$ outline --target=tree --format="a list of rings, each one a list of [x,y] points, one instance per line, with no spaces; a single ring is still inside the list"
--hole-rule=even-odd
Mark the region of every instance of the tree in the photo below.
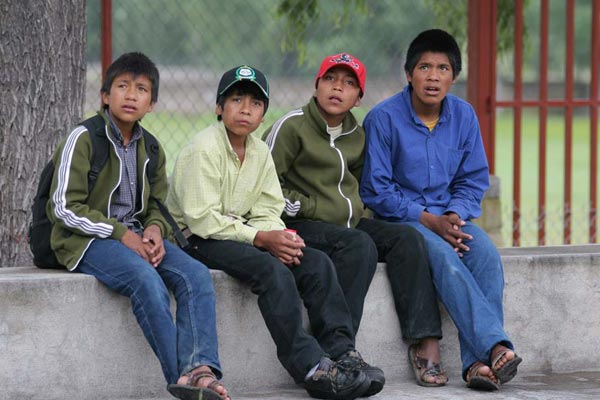
[[[85,1],[53,0],[0,0],[0,94],[0,188],[0,267],[32,264],[27,241],[27,229],[31,216],[30,209],[41,169],[50,156],[61,136],[81,117],[83,104],[85,69],[84,51],[85,45]]]

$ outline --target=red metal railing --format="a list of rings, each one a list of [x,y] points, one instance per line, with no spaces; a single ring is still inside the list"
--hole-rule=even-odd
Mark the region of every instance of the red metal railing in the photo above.
[[[104,77],[107,70],[112,61],[112,0],[101,0],[101,57],[102,77]]]
[[[590,116],[589,218],[588,241],[595,244],[597,237],[598,135],[599,81],[600,59],[600,0],[592,0],[591,25],[591,74],[589,99],[574,98],[574,62],[575,0],[567,0],[565,14],[566,38],[565,75],[565,91],[563,100],[548,100],[548,54],[549,0],[540,0],[540,33],[539,100],[523,100],[522,64],[523,60],[523,0],[514,0],[514,68],[513,101],[496,101],[495,87],[481,84],[478,78],[487,76],[495,80],[496,56],[490,54],[476,44],[481,42],[481,37],[490,37],[495,34],[497,28],[495,19],[483,19],[482,15],[495,15],[496,1],[483,2],[475,0],[469,0],[469,62],[468,99],[473,104],[480,119],[488,160],[493,174],[495,129],[493,116],[497,108],[512,108],[514,136],[513,145],[513,209],[512,216],[513,230],[512,234],[513,246],[520,246],[521,196],[521,166],[522,112],[525,107],[538,108],[539,112],[538,210],[537,225],[538,245],[544,245],[546,234],[546,149],[548,108],[564,108],[565,133],[564,144],[564,170],[565,176],[563,206],[563,243],[571,244],[572,207],[573,141],[573,119],[574,109],[580,107],[588,107]],[[489,111],[485,104],[491,104]],[[471,41],[477,45],[471,47]],[[476,69],[488,69],[483,72]]]

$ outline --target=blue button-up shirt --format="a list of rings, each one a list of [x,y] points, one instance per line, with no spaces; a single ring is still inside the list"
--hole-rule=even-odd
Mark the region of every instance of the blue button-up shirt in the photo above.
[[[376,105],[365,117],[364,125],[367,135],[367,149],[360,190],[363,201],[380,218],[393,221],[419,221],[424,210],[436,215],[441,215],[447,212],[454,212],[465,220],[478,217],[481,212],[481,200],[489,185],[489,172],[477,118],[473,109],[467,102],[449,93],[443,101],[439,121],[431,133],[414,111],[410,96],[411,90],[408,85],[403,91]]]

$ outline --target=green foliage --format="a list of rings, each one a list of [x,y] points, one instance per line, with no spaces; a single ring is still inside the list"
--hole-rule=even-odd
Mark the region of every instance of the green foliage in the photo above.
[[[307,52],[307,32],[309,27],[312,22],[318,19],[322,15],[326,15],[325,20],[332,25],[335,29],[339,29],[348,25],[354,13],[361,15],[367,15],[368,11],[366,0],[349,0],[342,2],[341,12],[325,13],[321,14],[320,12],[323,7],[320,0],[282,0],[277,8],[277,17],[286,20],[286,27],[281,42],[281,48],[284,53],[289,52],[296,52],[299,64],[304,63]]]
[[[458,43],[465,47],[467,43],[468,16],[467,15],[468,0],[455,0],[451,2],[444,2],[437,0],[425,0],[427,6],[431,9],[434,14],[437,25],[446,27],[445,29],[455,37]],[[514,0],[498,0],[497,5],[497,53],[502,54],[512,51],[514,40]],[[524,38],[528,38],[527,31],[527,26],[524,26],[523,34]],[[523,0],[525,10],[527,8],[528,0]]]

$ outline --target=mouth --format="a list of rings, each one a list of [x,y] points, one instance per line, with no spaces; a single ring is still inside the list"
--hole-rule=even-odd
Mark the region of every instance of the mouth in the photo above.
[[[246,120],[239,120],[235,122],[239,125],[246,126],[250,125],[250,122]]]
[[[133,106],[127,105],[126,105],[122,107],[123,110],[127,112],[136,112],[137,110],[137,108]]]
[[[329,96],[329,101],[338,103],[342,103],[344,101],[339,97],[335,96],[331,96],[330,98]]]
[[[440,88],[435,86],[425,86],[424,89],[425,93],[430,94],[428,95],[434,96],[438,95],[440,92]]]

